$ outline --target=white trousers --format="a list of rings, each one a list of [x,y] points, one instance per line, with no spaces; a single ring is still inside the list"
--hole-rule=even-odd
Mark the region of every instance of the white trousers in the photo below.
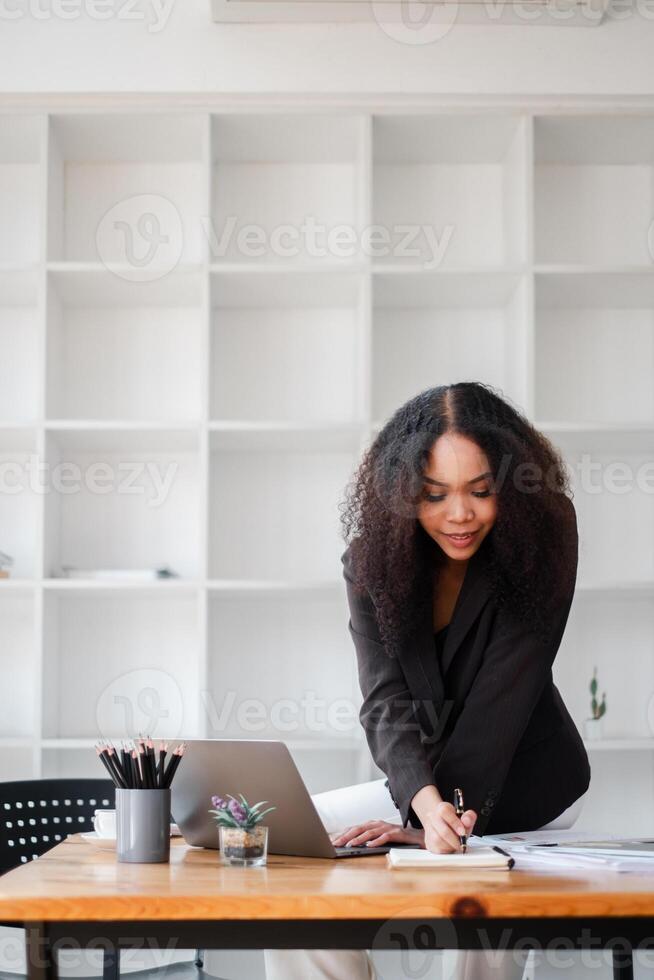
[[[383,980],[367,950],[283,950],[265,949],[264,955],[267,980]],[[313,795],[312,799],[328,833],[341,831],[352,825],[374,819],[379,819],[402,825],[401,816],[392,801],[384,779],[380,779]],[[482,950],[457,950],[448,970],[443,959],[442,980],[521,980],[529,953],[521,950],[490,951]],[[581,797],[556,818],[539,829],[566,829],[572,827],[580,815],[586,792]],[[416,973],[416,964],[412,965],[411,975],[427,978],[424,968],[424,953],[416,953],[423,958]],[[367,859],[354,857],[341,859],[353,862]],[[390,974],[398,972],[391,967]],[[442,953],[435,951],[441,959]]]

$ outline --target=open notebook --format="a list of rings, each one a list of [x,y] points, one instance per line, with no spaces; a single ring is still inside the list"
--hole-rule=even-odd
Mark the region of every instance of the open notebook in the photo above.
[[[389,867],[393,869],[410,868],[455,868],[459,870],[473,870],[486,869],[509,870],[515,863],[513,858],[507,854],[502,853],[494,847],[479,845],[468,849],[465,853],[461,851],[441,854],[434,853],[424,849],[409,849],[391,848],[387,853],[387,860]]]

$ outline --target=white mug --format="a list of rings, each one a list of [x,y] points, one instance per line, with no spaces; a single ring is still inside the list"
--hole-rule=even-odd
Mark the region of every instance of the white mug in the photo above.
[[[94,812],[93,823],[95,831],[98,837],[110,839],[116,837],[116,813],[115,809],[96,809]]]

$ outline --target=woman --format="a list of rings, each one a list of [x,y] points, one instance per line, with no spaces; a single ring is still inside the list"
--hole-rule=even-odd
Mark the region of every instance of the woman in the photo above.
[[[552,666],[566,625],[576,582],[578,543],[574,506],[567,496],[567,474],[557,450],[521,414],[485,384],[466,382],[428,389],[404,405],[389,420],[366,453],[348,492],[342,520],[350,543],[342,557],[363,702],[359,713],[373,758],[387,777],[384,782],[402,821],[367,818],[330,835],[335,845],[413,842],[439,854],[460,849],[459,834],[478,835],[573,825],[590,782],[590,766],[583,743],[552,679]],[[369,980],[375,969],[365,951],[266,951],[267,980],[319,977]],[[520,980],[525,954],[506,951],[499,960],[480,951],[459,953],[459,977]],[[453,805],[453,788],[462,787],[466,809],[459,821]]]

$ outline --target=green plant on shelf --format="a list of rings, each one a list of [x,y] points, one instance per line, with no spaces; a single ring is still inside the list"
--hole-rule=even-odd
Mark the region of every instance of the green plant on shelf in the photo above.
[[[211,801],[215,809],[209,810],[219,826],[249,830],[253,828],[265,815],[277,807],[272,806],[260,812],[258,808],[269,801],[264,800],[250,807],[243,795],[239,793],[241,803],[228,793],[229,801],[219,796],[212,796]]]
[[[597,698],[598,683],[597,682],[597,667],[594,667],[593,676],[590,682],[589,688],[591,695],[591,720],[599,720],[606,712],[606,695],[604,691],[602,694],[602,698],[601,703],[598,703]]]

